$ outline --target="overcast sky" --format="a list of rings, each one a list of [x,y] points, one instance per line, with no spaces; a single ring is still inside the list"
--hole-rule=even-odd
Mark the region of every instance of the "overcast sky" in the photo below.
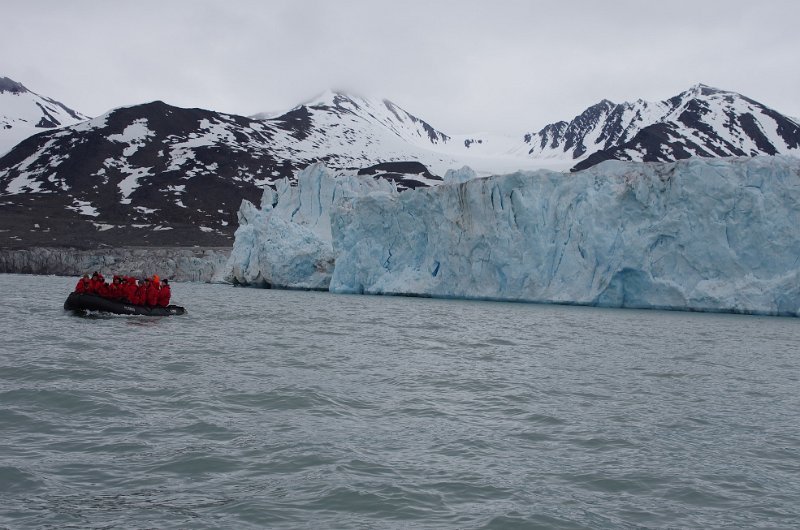
[[[85,114],[98,115],[115,107],[160,99],[170,104],[247,115],[263,111],[285,110],[330,88],[390,100],[448,134],[491,132],[517,135],[559,120],[567,120],[605,97],[615,102],[666,99],[699,82],[744,94],[790,116],[800,117],[800,0],[541,1],[488,0],[352,0],[348,1],[142,0],[3,0],[0,6],[3,21],[0,36],[0,76],[8,76],[40,94],[52,97]]]

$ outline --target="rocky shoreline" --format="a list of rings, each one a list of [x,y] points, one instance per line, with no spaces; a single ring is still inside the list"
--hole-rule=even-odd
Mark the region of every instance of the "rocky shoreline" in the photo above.
[[[0,248],[0,273],[36,274],[49,275],[78,276],[86,272],[101,271],[107,276],[118,273],[139,277],[157,274],[162,277],[178,281],[209,282],[222,281],[231,249],[222,247],[209,248],[191,247],[141,247],[86,249],[50,247],[33,247],[24,249],[12,249]]]

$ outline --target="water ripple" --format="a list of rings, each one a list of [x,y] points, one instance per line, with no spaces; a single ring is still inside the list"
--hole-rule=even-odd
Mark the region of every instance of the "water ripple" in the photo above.
[[[73,317],[60,308],[73,279],[0,275],[2,293],[17,293],[0,306],[0,322],[9,333],[0,334],[0,527],[65,528],[654,528],[800,527],[800,361],[795,350],[800,320],[391,297],[333,296],[324,293],[239,289],[218,285],[175,284],[174,297],[191,311],[183,318]]]

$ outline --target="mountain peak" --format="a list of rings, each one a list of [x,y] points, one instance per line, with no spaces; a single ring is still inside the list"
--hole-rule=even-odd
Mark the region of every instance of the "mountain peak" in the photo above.
[[[356,100],[367,101],[364,97],[348,92],[342,90],[328,89],[314,97],[308,101],[301,103],[298,107],[302,106],[309,107],[334,107],[349,103],[356,104]]]
[[[0,77],[0,92],[22,93],[30,91],[24,86],[20,83],[13,80],[7,77]]]
[[[524,140],[529,146],[528,154],[534,157],[571,158],[579,162],[573,169],[586,168],[607,159],[655,161],[671,161],[695,156],[716,157],[785,154],[798,149],[800,133],[796,123],[768,108],[735,92],[698,83],[665,101],[649,102],[640,99],[635,102],[614,106],[606,99],[590,107],[567,124],[560,122],[546,126],[537,133],[525,135]]]
[[[73,124],[86,119],[86,117],[70,109],[58,101],[38,94],[30,90],[21,83],[7,77],[0,77],[0,156],[25,139],[44,130]]]
[[[690,95],[694,97],[701,96],[708,96],[723,93],[730,93],[727,91],[723,90],[701,83],[697,83],[683,93]]]
[[[369,135],[379,134],[377,130],[382,130],[394,137],[398,137],[410,142],[427,146],[431,144],[446,143],[450,138],[423,120],[416,117],[390,100],[364,96],[341,90],[328,89],[315,97],[295,107],[290,111],[281,115],[257,114],[256,119],[287,121],[283,118],[291,115],[291,122],[299,120],[310,123],[316,122],[318,128],[327,129],[332,123],[336,126],[343,125],[341,129],[343,135],[350,135],[357,130],[373,130]],[[364,145],[374,145],[383,142],[374,136]],[[349,145],[354,145],[355,139],[351,138],[345,141]],[[305,132],[300,135],[305,137]]]

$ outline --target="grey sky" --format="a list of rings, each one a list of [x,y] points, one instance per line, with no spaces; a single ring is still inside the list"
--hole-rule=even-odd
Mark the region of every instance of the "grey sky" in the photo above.
[[[104,1],[1,0],[0,73],[88,115],[99,115],[110,108],[160,99],[177,106],[198,107],[246,115],[262,111],[285,110],[329,88],[389,99],[448,134],[483,132],[520,134],[572,116],[604,98],[617,102],[666,99],[699,82],[741,93],[791,116],[800,116],[800,30],[800,3],[795,0],[671,0],[667,2],[628,1],[396,0],[305,1],[169,0]]]

